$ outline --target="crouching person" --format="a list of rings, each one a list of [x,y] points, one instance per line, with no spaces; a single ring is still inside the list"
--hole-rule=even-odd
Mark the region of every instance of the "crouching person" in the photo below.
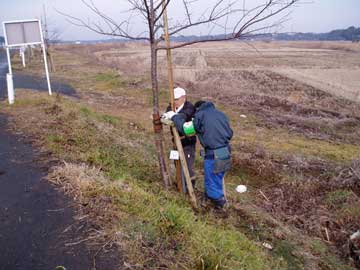
[[[187,133],[186,130],[192,125],[195,130],[201,144],[204,149],[203,158],[204,156],[204,184],[206,197],[212,201],[216,207],[221,208],[226,204],[226,200],[224,196],[223,178],[224,178],[226,171],[230,170],[231,162],[231,152],[229,143],[233,135],[228,119],[224,113],[216,109],[212,102],[199,101],[195,103],[195,114],[192,122],[186,122],[186,118],[184,114],[169,113],[168,115],[175,124],[180,133]]]

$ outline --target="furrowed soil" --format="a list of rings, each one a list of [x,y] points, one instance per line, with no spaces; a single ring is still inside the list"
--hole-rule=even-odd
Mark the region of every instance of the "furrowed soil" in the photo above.
[[[223,43],[185,48],[173,52],[173,59],[176,84],[188,89],[188,99],[194,102],[199,99],[211,100],[229,116],[235,135],[233,141],[233,168],[226,178],[226,184],[231,205],[225,219],[210,215],[206,222],[210,224],[214,222],[243,234],[266,253],[266,257],[273,262],[271,269],[353,269],[359,265],[359,247],[349,239],[360,227],[360,81],[360,45],[340,42],[298,42],[272,43]],[[124,143],[134,149],[138,149],[138,136],[151,145],[151,118],[151,92],[148,72],[149,62],[148,47],[142,44],[123,43],[86,46],[75,46],[63,45],[55,47],[54,56],[59,66],[55,76],[72,86],[76,90],[81,102],[96,112],[104,114],[108,123],[121,121],[121,128],[130,130],[134,137],[125,136]],[[166,65],[164,55],[161,52],[159,66],[161,79],[160,104],[164,109],[168,101],[166,86]],[[68,131],[62,131],[59,137],[52,138],[52,147],[65,142],[65,152],[79,151],[74,145]],[[24,126],[21,115],[29,113],[30,107],[25,105],[17,112],[20,126]],[[246,194],[238,195],[234,189],[238,184],[246,184],[249,190]],[[199,269],[216,269],[222,264],[200,264]],[[88,150],[75,159],[70,153],[61,157],[65,160],[81,160]],[[164,266],[177,256],[165,252]],[[148,156],[149,146],[143,146],[140,156]],[[84,160],[99,166],[99,157]],[[57,126],[66,123],[64,116],[56,119]],[[201,159],[196,162],[198,173],[201,177]],[[145,182],[154,181],[158,176],[152,174],[151,180],[145,177]],[[169,243],[180,244],[179,238],[175,237]],[[100,167],[117,166],[109,161]],[[157,252],[163,253],[164,249],[155,244]],[[142,228],[144,235],[149,233],[149,228]],[[100,130],[107,131],[106,125],[102,124]],[[201,220],[205,219],[204,213],[197,216]],[[37,70],[33,69],[27,73],[37,74]],[[216,261],[214,253],[209,261]],[[151,247],[145,245],[144,249],[148,251]],[[88,144],[98,143],[91,139]],[[31,95],[25,98],[31,100]],[[104,155],[100,150],[100,157]],[[263,248],[270,245],[270,249]]]

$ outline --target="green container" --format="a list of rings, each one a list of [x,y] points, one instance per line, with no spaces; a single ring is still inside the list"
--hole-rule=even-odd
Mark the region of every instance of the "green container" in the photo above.
[[[183,125],[183,129],[186,136],[191,136],[196,134],[196,132],[194,128],[193,122],[191,121],[187,122],[186,121]]]

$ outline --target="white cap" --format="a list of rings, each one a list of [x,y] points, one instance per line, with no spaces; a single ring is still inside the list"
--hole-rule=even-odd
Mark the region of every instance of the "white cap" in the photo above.
[[[174,99],[178,99],[183,96],[186,96],[186,91],[182,88],[178,87],[174,89]]]

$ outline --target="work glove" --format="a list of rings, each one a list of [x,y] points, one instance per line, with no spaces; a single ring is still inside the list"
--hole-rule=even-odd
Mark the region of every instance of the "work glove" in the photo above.
[[[167,120],[171,120],[171,119],[176,113],[173,111],[169,111],[165,113],[162,115],[162,118]]]

